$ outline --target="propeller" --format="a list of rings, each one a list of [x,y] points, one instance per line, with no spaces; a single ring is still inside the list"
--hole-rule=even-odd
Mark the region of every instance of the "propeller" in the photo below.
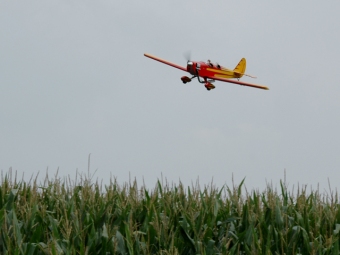
[[[183,55],[187,62],[191,61],[191,51],[189,50],[184,53],[183,54]]]

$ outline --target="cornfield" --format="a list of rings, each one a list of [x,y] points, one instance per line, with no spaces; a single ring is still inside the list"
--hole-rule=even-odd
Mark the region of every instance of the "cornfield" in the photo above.
[[[192,255],[236,254],[339,254],[340,208],[337,191],[322,195],[317,191],[307,191],[305,187],[298,187],[295,192],[288,190],[283,180],[278,188],[274,188],[270,185],[262,192],[255,190],[249,192],[244,187],[244,180],[238,185],[217,188],[212,184],[202,187],[197,183],[187,187],[180,183],[176,185],[158,181],[153,189],[148,189],[143,186],[139,187],[135,181],[119,185],[116,179],[112,178],[109,185],[104,185],[85,176],[80,176],[79,180],[72,181],[68,178],[47,178],[39,183],[34,177],[28,182],[17,180],[16,175],[10,171],[2,174],[0,192],[0,254],[114,254],[174,254]]]

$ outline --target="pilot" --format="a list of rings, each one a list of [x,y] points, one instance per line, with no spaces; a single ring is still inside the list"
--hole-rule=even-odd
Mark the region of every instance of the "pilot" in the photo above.
[[[211,67],[213,67],[213,65],[210,60],[211,59],[208,59],[207,64]]]

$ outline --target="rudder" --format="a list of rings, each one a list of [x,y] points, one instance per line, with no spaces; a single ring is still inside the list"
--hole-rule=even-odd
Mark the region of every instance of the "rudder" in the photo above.
[[[241,78],[245,72],[246,68],[246,59],[244,58],[242,58],[233,71],[238,74],[240,75]]]

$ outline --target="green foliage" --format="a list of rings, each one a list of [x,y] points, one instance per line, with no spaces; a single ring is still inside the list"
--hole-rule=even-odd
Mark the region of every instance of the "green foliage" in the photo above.
[[[71,184],[71,180],[47,179],[39,186],[36,180],[30,183],[13,181],[10,171],[1,181],[0,192],[0,254],[27,254],[31,255],[54,254],[118,254],[122,255],[129,254],[195,255],[236,254],[339,254],[340,213],[337,193],[330,196],[323,196],[317,191],[306,192],[306,188],[298,189],[295,195],[289,192],[284,183],[280,182],[280,193],[269,186],[261,193],[255,190],[248,193],[244,187],[244,179],[239,185],[218,189],[211,185],[201,189],[199,185],[186,188],[181,184],[169,186],[158,181],[154,189],[150,191],[144,187],[138,187],[136,182],[120,185],[114,179],[108,186],[103,186],[83,176],[80,182]]]

